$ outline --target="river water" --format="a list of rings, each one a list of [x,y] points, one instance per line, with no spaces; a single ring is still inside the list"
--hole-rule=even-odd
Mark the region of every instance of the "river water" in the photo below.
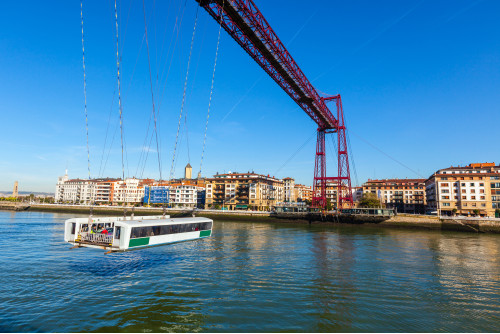
[[[334,227],[322,228],[299,225],[215,221],[212,237],[194,241],[130,252],[104,255],[104,251],[92,249],[73,249],[63,241],[63,221],[76,215],[32,212],[0,212],[0,332],[164,332],[381,332],[459,332],[498,331],[500,327],[500,236],[464,233],[351,227]]]

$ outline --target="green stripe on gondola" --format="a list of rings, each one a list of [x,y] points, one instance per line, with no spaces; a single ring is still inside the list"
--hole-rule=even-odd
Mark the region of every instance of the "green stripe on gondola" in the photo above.
[[[129,246],[130,247],[134,247],[148,245],[149,243],[149,237],[144,237],[146,238],[142,238],[130,239]]]
[[[200,239],[202,237],[207,237],[211,235],[211,230],[206,230],[204,231],[200,231],[200,237],[199,235]]]

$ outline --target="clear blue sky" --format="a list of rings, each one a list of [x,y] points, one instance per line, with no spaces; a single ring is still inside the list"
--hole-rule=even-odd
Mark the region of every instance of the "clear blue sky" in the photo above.
[[[426,177],[439,168],[473,162],[499,162],[500,84],[500,1],[429,0],[401,1],[254,1],[304,72],[320,92],[342,95],[345,115],[357,174],[352,183],[362,183],[369,178]],[[70,177],[88,178],[85,130],[80,16],[80,1],[3,1],[0,5],[0,190],[10,190],[15,180],[19,181],[21,190],[54,192],[57,177],[68,167]],[[281,177],[291,176],[301,183],[312,184],[316,125],[223,30],[221,39],[202,175],[210,176],[219,171],[253,171]],[[121,160],[116,91],[116,43],[113,1],[84,1],[84,15],[91,170],[92,176],[121,177]],[[169,177],[192,32],[197,8],[195,0],[156,1],[146,0],[149,45],[160,131],[163,177]],[[156,150],[151,151],[144,169],[139,167],[152,108],[142,5],[142,0],[123,0],[118,2],[119,12],[120,46],[122,50],[122,95],[126,152],[126,176],[159,178]],[[183,119],[174,176],[180,177],[188,160],[188,137],[190,162],[195,176],[199,167],[217,37],[218,24],[200,8],[192,56],[185,108],[188,132]],[[176,18],[182,21],[177,44],[171,36]],[[335,175],[334,156],[330,150],[329,174]],[[107,135],[106,154],[102,154]],[[108,155],[109,143],[114,140]]]

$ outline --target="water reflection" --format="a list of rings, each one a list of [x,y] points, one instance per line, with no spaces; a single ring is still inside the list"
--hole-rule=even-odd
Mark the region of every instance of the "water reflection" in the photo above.
[[[82,249],[70,250],[70,245],[63,242],[62,222],[71,215],[25,212],[0,212],[0,267],[7,268],[0,277],[0,331],[80,332],[85,331],[114,332],[172,331],[179,332],[274,332],[278,331],[305,332],[323,331],[334,332],[376,332],[495,331],[500,321],[500,260],[500,236],[349,227],[325,228],[295,225],[252,223],[215,222],[213,236],[206,239],[118,254],[104,255],[102,250]]]

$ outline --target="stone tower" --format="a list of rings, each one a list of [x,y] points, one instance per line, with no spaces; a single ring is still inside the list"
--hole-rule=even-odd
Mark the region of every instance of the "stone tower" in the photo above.
[[[190,164],[188,163],[185,168],[185,173],[184,178],[187,179],[191,179],[192,177],[192,168]]]
[[[18,181],[15,181],[14,183],[13,194],[12,192],[12,197],[17,198],[18,196]]]

